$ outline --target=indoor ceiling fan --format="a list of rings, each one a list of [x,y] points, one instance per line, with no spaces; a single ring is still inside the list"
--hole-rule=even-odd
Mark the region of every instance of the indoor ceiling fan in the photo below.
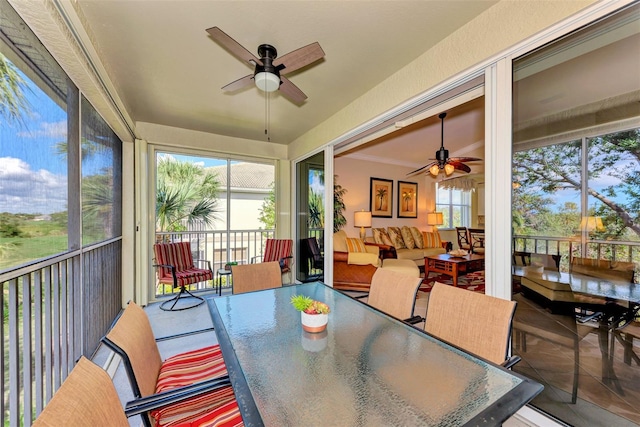
[[[444,119],[448,113],[444,112],[439,115],[441,122],[441,146],[435,155],[435,161],[424,166],[407,174],[407,176],[415,174],[427,169],[433,176],[437,176],[443,169],[447,176],[458,170],[469,173],[472,169],[463,162],[479,161],[483,159],[472,157],[449,157],[449,151],[444,148]]]
[[[280,91],[283,95],[296,104],[302,103],[307,97],[300,89],[284,76],[292,72],[310,64],[324,57],[325,53],[317,42],[307,45],[278,58],[276,48],[268,44],[261,44],[258,48],[259,59],[218,27],[213,27],[206,30],[212,38],[240,60],[254,67],[254,72],[222,87],[226,91],[234,91],[254,83],[260,89],[266,92]]]

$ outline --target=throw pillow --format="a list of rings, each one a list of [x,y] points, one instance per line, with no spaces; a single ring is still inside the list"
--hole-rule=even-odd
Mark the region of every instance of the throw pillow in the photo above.
[[[440,237],[439,232],[423,232],[424,246],[424,248],[437,248],[442,247],[441,241]]]
[[[364,243],[361,239],[357,238],[347,238],[346,240],[348,251],[346,251],[350,253],[355,252],[367,252],[366,247]]]
[[[420,249],[424,248],[424,243],[423,239],[422,234],[417,228],[418,227],[411,227],[410,230],[414,240],[416,248]]]
[[[377,244],[383,244],[393,246],[389,237],[385,229],[383,228],[374,228],[373,227],[372,232],[374,238],[374,242]]]
[[[401,232],[399,227],[388,227],[388,233],[393,245],[396,249],[401,249],[406,248]]]
[[[401,234],[403,238],[403,240],[407,248],[408,249],[412,249],[416,247],[416,246],[411,230],[408,226],[403,226],[401,229]]]

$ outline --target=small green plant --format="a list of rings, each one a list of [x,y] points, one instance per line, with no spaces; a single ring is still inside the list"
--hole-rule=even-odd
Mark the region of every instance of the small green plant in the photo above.
[[[291,303],[296,310],[304,312],[308,314],[328,314],[330,310],[329,306],[322,302],[314,300],[307,296],[301,295],[295,295],[291,297]]]

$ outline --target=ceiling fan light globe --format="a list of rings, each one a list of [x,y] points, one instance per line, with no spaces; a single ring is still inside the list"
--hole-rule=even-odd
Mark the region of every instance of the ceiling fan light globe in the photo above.
[[[279,89],[280,84],[280,80],[278,76],[272,73],[268,72],[257,72],[254,77],[256,87],[261,90],[265,92],[273,92]]]
[[[429,172],[434,176],[437,176],[440,170],[438,165],[434,165],[429,168]]]
[[[453,173],[455,169],[455,167],[454,166],[450,164],[446,164],[444,167],[445,172],[447,176]]]

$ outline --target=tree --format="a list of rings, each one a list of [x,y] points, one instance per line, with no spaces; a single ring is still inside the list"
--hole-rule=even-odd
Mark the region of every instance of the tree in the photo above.
[[[197,221],[202,221],[206,226],[211,226],[216,219],[219,188],[220,184],[215,174],[205,170],[203,166],[192,163],[179,161],[169,156],[164,156],[158,160],[157,169],[156,214],[156,230],[161,231],[182,231],[186,229],[184,222],[190,225]]]
[[[590,202],[590,208],[601,216],[607,227],[607,235],[620,237],[627,231],[640,237],[640,129],[633,130],[606,135],[590,139],[588,151],[588,167],[587,192]],[[580,193],[582,181],[581,172],[581,140],[568,143],[548,146],[520,152],[514,154],[514,176],[518,176],[523,189],[522,195],[535,193],[552,194],[559,190],[569,189]],[[597,179],[602,182],[606,180],[613,183],[597,189],[592,185]]]
[[[259,221],[263,223],[265,229],[275,229],[275,206],[276,202],[275,197],[275,182],[271,184],[269,193],[261,205],[259,217],[258,216]]]
[[[24,90],[30,90],[26,82],[19,73],[17,68],[0,52],[0,114],[9,122],[15,122],[24,123],[23,115],[29,115],[31,110],[29,103],[24,95]]]
[[[376,198],[380,200],[380,204],[379,205],[378,210],[383,210],[383,203],[386,198],[387,194],[387,192],[386,188],[381,187],[377,189],[376,194]]]
[[[348,191],[341,186],[342,185],[337,184],[337,176],[334,176],[334,218],[333,231],[336,232],[345,226],[347,222],[343,214],[346,207],[343,200],[344,194]]]
[[[318,193],[311,189],[309,197],[309,207],[308,228],[324,228],[324,199],[321,194]]]

